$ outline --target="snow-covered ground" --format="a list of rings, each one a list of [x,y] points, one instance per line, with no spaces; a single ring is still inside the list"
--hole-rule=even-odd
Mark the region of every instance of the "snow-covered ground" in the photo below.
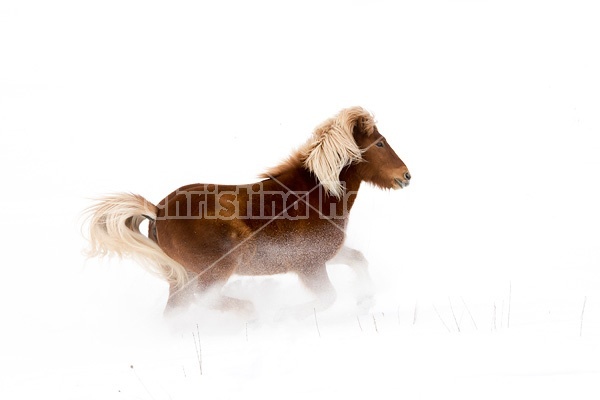
[[[2,273],[0,283],[0,393],[1,399],[125,399],[350,398],[597,399],[600,393],[600,193],[596,183],[600,170],[600,37],[599,12],[594,2],[474,1],[364,2],[244,2],[10,1],[0,3],[0,130]],[[127,190],[157,202],[176,187],[193,182],[245,183],[289,154],[323,120],[350,105],[361,105],[375,112],[380,130],[409,167],[414,180],[406,191],[383,192],[367,186],[362,187],[349,226],[348,243],[366,254],[376,286],[376,305],[366,314],[354,307],[354,276],[344,265],[328,267],[339,296],[333,308],[300,321],[277,319],[279,308],[308,297],[294,276],[232,279],[226,290],[254,300],[260,316],[252,321],[199,308],[168,322],[161,317],[168,287],[129,260],[85,260],[81,213],[93,196]]]

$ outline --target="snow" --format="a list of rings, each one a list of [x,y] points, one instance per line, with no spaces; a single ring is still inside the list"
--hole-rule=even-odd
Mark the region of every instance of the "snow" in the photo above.
[[[600,77],[598,9],[594,2],[475,2],[464,0],[390,3],[377,1],[279,3],[264,1],[242,3],[105,1],[97,4],[64,0],[50,2],[9,0],[0,4],[0,129],[2,278],[0,284],[0,398],[123,399],[338,398],[597,399],[600,394],[600,192],[595,182],[600,171]],[[355,306],[355,277],[346,266],[328,266],[339,297],[332,308],[302,320],[280,318],[280,309],[309,297],[293,275],[258,278],[235,277],[225,290],[255,302],[259,317],[251,320],[197,307],[170,321],[161,317],[168,287],[127,259],[85,260],[81,213],[93,196],[127,190],[157,202],[176,187],[193,182],[247,183],[305,141],[316,124],[352,104],[373,110],[382,133],[409,167],[414,180],[406,190],[387,192],[364,186],[352,212],[347,243],[365,253],[376,288],[375,306],[364,314]]]

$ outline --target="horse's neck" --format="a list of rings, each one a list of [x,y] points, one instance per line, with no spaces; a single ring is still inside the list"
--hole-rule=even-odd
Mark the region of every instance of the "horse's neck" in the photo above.
[[[340,182],[342,182],[344,186],[344,195],[346,198],[346,204],[349,212],[355,201],[362,181],[358,176],[353,166],[352,165],[343,169],[340,174]]]
[[[352,166],[343,169],[340,174],[340,181],[344,188],[342,196],[338,199],[331,196],[317,196],[318,191],[326,190],[321,186],[317,187],[317,182],[313,174],[300,166],[281,175],[271,178],[287,189],[296,192],[305,192],[314,193],[309,196],[312,204],[315,198],[319,198],[328,205],[336,202],[340,203],[338,208],[343,209],[345,213],[348,213],[353,205],[361,184],[361,179],[357,177],[356,172]],[[318,206],[316,203],[312,206]]]
[[[342,170],[340,174],[340,182],[345,183],[346,191],[353,192],[358,192],[359,189],[362,182],[362,179],[359,178],[355,167],[354,165],[350,165]]]
[[[281,183],[293,190],[309,190],[314,189],[317,182],[313,174],[301,166],[297,166],[297,167],[275,177],[271,177],[272,179]],[[340,181],[348,192],[357,192],[361,184],[362,180],[358,178],[354,166],[351,165],[343,169],[340,174]]]

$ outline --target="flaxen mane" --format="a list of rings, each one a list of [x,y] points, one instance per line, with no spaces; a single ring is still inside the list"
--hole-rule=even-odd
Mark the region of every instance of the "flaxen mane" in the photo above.
[[[264,178],[275,177],[288,170],[301,164],[308,170],[313,173],[329,194],[339,198],[342,194],[342,186],[339,180],[339,174],[344,167],[362,160],[362,152],[356,143],[353,137],[354,128],[359,125],[360,131],[367,135],[371,135],[376,127],[372,114],[360,107],[352,107],[341,111],[338,115],[325,121],[315,129],[311,138],[285,161],[279,165],[268,170],[260,176]]]

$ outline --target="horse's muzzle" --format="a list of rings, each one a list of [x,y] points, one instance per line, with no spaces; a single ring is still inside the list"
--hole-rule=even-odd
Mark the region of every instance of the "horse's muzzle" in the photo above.
[[[394,178],[394,183],[398,186],[395,188],[399,189],[402,189],[407,187],[410,183],[411,176],[409,172],[406,172],[403,178],[405,179],[398,178]]]

